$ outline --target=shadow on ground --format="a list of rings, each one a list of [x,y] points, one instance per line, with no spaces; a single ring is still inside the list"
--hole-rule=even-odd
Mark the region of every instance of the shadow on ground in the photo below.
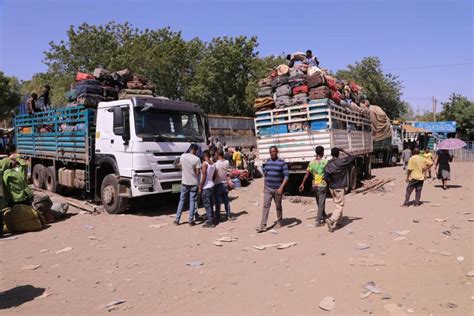
[[[31,301],[40,296],[45,292],[45,288],[38,288],[31,285],[21,285],[0,293],[0,310],[19,306],[27,302]]]

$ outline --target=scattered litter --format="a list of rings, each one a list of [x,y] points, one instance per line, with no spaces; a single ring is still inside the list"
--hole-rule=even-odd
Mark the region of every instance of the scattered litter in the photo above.
[[[350,265],[367,266],[385,266],[385,262],[384,261],[380,259],[366,258],[349,258],[349,261]]]
[[[88,239],[91,240],[96,240],[96,237],[94,236],[88,236]]]
[[[321,252],[320,254],[321,256],[325,256],[327,254],[325,252]]]
[[[278,234],[277,230],[273,229],[269,230],[269,232],[273,234]]]
[[[400,236],[405,235],[406,235],[411,231],[407,230],[403,230],[401,231],[397,231],[396,234]]]
[[[397,237],[392,240],[396,241],[405,240],[408,238],[402,236],[401,237]]]
[[[297,245],[297,242],[291,242],[287,243],[283,243],[278,245],[277,248],[278,249],[284,249]]]
[[[288,228],[292,227],[297,225],[299,223],[296,221],[293,222],[287,225]]]
[[[414,313],[414,310],[410,308],[408,308],[407,311],[409,313]]]
[[[369,297],[372,293],[371,291],[366,291],[362,293],[361,292],[360,297],[361,299],[365,299]]]
[[[276,247],[280,245],[278,244],[269,244],[265,245],[258,245],[253,247],[258,250],[263,250],[267,248]]]
[[[84,228],[89,229],[94,229],[94,226],[89,224],[85,224],[84,227]]]
[[[413,219],[412,222],[414,223],[418,223],[421,221],[418,219]]]
[[[250,251],[250,248],[249,247],[245,247],[241,249],[243,250],[241,251],[247,251],[245,252]]]
[[[165,223],[162,223],[160,224],[155,224],[149,225],[149,227],[154,228],[161,228],[169,224]]]
[[[457,305],[453,303],[446,303],[448,304],[440,305],[446,308],[447,309],[452,309],[457,308]]]
[[[403,309],[396,304],[394,303],[390,304],[384,305],[384,309],[388,311],[390,316],[407,316],[407,315]]]
[[[368,244],[362,243],[358,243],[357,250],[363,250],[368,249],[371,247],[367,245]]]
[[[433,249],[429,251],[429,253],[442,255],[445,256],[451,256],[451,253],[444,251],[442,251]]]
[[[39,268],[40,267],[42,266],[40,265],[33,264],[31,265],[26,265],[22,267],[22,270],[35,270]]]
[[[195,267],[199,267],[203,265],[203,262],[201,261],[192,261],[185,264],[188,266]]]
[[[0,241],[5,241],[14,240],[18,239],[18,236],[8,236],[10,237],[1,238]]]
[[[468,272],[467,271],[466,276],[470,277],[474,277],[474,270],[472,270]]]
[[[316,209],[307,209],[306,212],[315,212],[318,210]]]
[[[370,282],[369,282],[363,287],[367,290],[370,291],[375,294],[380,294],[381,292],[381,290],[376,287],[374,282],[372,281]]]
[[[435,218],[435,221],[438,222],[445,222],[449,219],[447,218]]]
[[[216,240],[216,241],[223,242],[233,242],[237,240],[238,239],[237,237],[223,236],[217,239]]]
[[[212,244],[216,246],[222,247],[224,245],[219,241],[213,241]]]
[[[235,229],[235,227],[230,227],[226,229],[229,231]]]
[[[223,235],[227,235],[230,233],[226,232],[221,232],[223,233],[218,233],[218,235],[222,236]]]
[[[468,222],[474,222],[474,218],[470,218],[469,220],[468,218]]]
[[[326,311],[330,311],[334,309],[335,307],[335,298],[330,296],[326,296],[319,304],[319,308],[320,308]]]
[[[47,292],[46,291],[41,295],[36,298],[36,299],[49,297],[49,296],[53,295],[53,293]]]
[[[55,254],[58,254],[71,251],[73,248],[71,247],[66,247],[62,249],[55,252]]]
[[[257,201],[253,204],[257,207],[259,207],[259,202]]]
[[[448,236],[451,236],[452,235],[451,231],[447,230],[443,231],[442,233]]]
[[[104,308],[108,308],[107,309],[120,304],[125,303],[125,300],[119,299],[114,301],[113,301],[105,305]]]
[[[456,259],[460,262],[464,261],[464,257],[462,256],[458,256]]]
[[[431,207],[441,207],[441,204],[433,203],[428,205]]]
[[[383,293],[381,298],[382,300],[386,300],[391,299],[391,295],[388,293]]]
[[[85,215],[90,213],[89,212],[82,210],[84,211],[81,211],[77,214],[81,215]]]
[[[45,253],[51,251],[48,249],[42,249],[41,248],[40,253]]]

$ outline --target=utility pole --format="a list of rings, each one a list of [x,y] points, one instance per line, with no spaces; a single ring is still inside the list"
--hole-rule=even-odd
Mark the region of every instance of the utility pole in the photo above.
[[[432,105],[433,117],[433,121],[436,122],[436,110],[437,100],[433,95],[432,100]]]

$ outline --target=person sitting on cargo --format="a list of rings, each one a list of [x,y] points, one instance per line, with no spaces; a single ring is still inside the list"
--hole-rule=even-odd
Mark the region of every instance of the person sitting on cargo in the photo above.
[[[324,180],[327,184],[336,208],[333,212],[330,218],[326,219],[326,223],[330,232],[333,232],[343,215],[344,201],[345,189],[348,185],[347,181],[348,175],[348,166],[354,163],[356,157],[349,154],[348,152],[341,148],[334,147],[331,150],[332,159],[327,163],[324,173]],[[339,157],[341,151],[348,156],[340,159]]]
[[[324,154],[324,147],[318,145],[315,150],[316,158],[308,164],[307,170],[299,189],[300,193],[304,191],[305,183],[309,176],[312,174],[313,177],[312,182],[312,191],[314,192],[318,208],[315,225],[316,227],[324,225],[326,217],[325,206],[327,186],[324,180],[324,171],[328,161],[323,158]]]
[[[33,114],[39,112],[41,112],[41,109],[37,107],[37,102],[38,96],[36,93],[32,93],[30,97],[27,101],[27,110],[28,114]]]
[[[307,50],[306,53],[304,61],[303,61],[304,63],[309,65],[310,66],[314,66],[319,67],[319,61],[317,57],[315,56],[313,56],[313,54],[311,50]]]

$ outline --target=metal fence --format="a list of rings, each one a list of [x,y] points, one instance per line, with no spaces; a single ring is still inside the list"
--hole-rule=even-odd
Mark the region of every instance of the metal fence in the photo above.
[[[468,141],[470,142],[466,142],[467,146],[461,149],[453,150],[454,160],[457,161],[474,161],[474,142],[472,141]]]

